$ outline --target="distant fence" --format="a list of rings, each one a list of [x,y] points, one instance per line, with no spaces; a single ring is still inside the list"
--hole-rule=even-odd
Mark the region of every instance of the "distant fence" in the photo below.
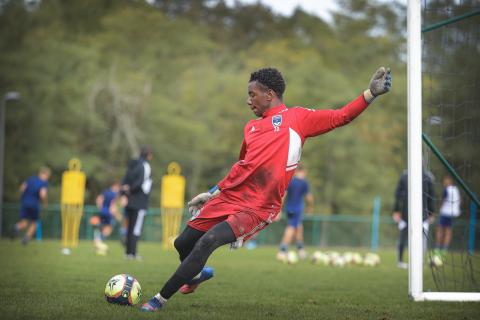
[[[372,244],[372,215],[349,215],[339,214],[337,215],[306,215],[304,221],[305,245],[325,247],[333,246],[360,247],[370,248]],[[50,239],[60,239],[61,234],[60,205],[51,205],[41,213],[42,223],[42,237]],[[142,236],[143,240],[160,242],[162,238],[161,213],[160,208],[150,208],[146,217]],[[391,247],[395,246],[398,234],[397,227],[389,215],[381,217],[378,221],[378,247]],[[257,240],[260,245],[278,245],[282,237],[286,223],[285,214],[278,222],[274,222],[258,235]],[[91,216],[97,214],[98,210],[95,206],[87,205],[84,210],[79,233],[81,239],[93,239],[93,229],[89,222]],[[3,235],[7,236],[11,226],[18,220],[19,204],[6,203],[3,207]],[[468,221],[460,220],[455,222],[454,228],[464,229]],[[117,223],[111,237],[113,239],[119,239],[119,226]],[[185,212],[182,224],[182,229],[189,217],[189,212]],[[430,236],[433,236],[434,228],[430,228]],[[451,247],[463,245],[453,243]],[[479,224],[475,233],[479,234]]]

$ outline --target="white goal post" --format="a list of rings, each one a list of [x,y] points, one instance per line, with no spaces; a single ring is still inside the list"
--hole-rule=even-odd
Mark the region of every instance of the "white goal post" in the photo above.
[[[408,72],[408,208],[409,218],[408,230],[409,252],[409,294],[414,301],[480,301],[480,292],[423,292],[423,248],[422,203],[422,84],[422,61],[421,50],[422,46],[421,15],[421,0],[408,0],[407,25],[408,29],[407,40],[408,60],[407,64]]]

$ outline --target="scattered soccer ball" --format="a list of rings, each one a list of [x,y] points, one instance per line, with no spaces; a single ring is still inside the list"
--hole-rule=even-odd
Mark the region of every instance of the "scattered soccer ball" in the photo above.
[[[105,256],[107,254],[109,247],[105,243],[101,242],[95,244],[96,251],[96,255],[103,256]]]
[[[363,263],[363,259],[360,253],[356,252],[355,251],[352,255],[352,263],[357,265],[361,265]]]
[[[141,288],[139,282],[133,277],[127,274],[121,274],[113,277],[107,282],[105,289],[105,299],[110,303],[118,304],[123,305],[133,305],[137,304],[140,300],[141,296]]]
[[[332,259],[331,264],[336,267],[344,267],[346,264],[346,262],[343,256],[339,255],[337,256],[336,256]]]
[[[287,263],[290,264],[294,264],[298,263],[299,259],[299,258],[296,252],[294,251],[289,251],[287,255]]]
[[[380,264],[380,256],[375,253],[367,253],[364,258],[360,253],[356,252],[350,252],[340,253],[336,251],[326,251],[328,252],[315,251],[311,256],[311,261],[313,264],[329,266],[338,267],[344,267],[352,265],[360,265],[372,267],[376,266]]]
[[[324,254],[320,251],[314,251],[311,256],[311,262],[315,264],[320,264],[321,262],[321,260]]]
[[[439,267],[443,266],[443,260],[441,256],[437,254],[436,254],[432,256],[431,260],[431,264],[435,267]]]
[[[307,254],[306,250],[302,249],[298,251],[298,256],[300,260],[306,260],[308,256],[308,252]]]
[[[364,261],[364,265],[367,266],[373,267],[378,265],[380,262],[380,256],[379,258],[378,254],[372,253],[367,253],[365,256]]]
[[[343,254],[343,258],[344,260],[346,265],[352,264],[353,262],[353,253],[351,252],[346,252]]]

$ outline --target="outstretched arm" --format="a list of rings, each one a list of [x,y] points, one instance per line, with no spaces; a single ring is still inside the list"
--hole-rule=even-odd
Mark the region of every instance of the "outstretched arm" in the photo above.
[[[367,108],[370,103],[378,96],[383,94],[389,91],[391,87],[391,71],[381,66],[375,73],[370,81],[369,88],[355,99],[339,109],[333,110],[318,110],[298,108],[297,112],[297,116],[302,125],[301,131],[305,137],[310,137],[325,133],[334,129],[348,124]]]

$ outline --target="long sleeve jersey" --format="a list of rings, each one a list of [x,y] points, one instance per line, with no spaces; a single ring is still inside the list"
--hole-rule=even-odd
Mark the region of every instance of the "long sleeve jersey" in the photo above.
[[[334,110],[316,110],[299,107],[287,108],[284,104],[268,109],[261,118],[249,121],[244,128],[244,137],[240,153],[239,161],[234,164],[227,176],[217,184],[221,190],[221,196],[225,201],[238,204],[253,209],[263,220],[268,220],[275,216],[280,211],[282,198],[300,159],[303,145],[307,138],[312,137],[326,133],[336,128],[347,124],[359,115],[368,105],[362,94],[342,108]]]

